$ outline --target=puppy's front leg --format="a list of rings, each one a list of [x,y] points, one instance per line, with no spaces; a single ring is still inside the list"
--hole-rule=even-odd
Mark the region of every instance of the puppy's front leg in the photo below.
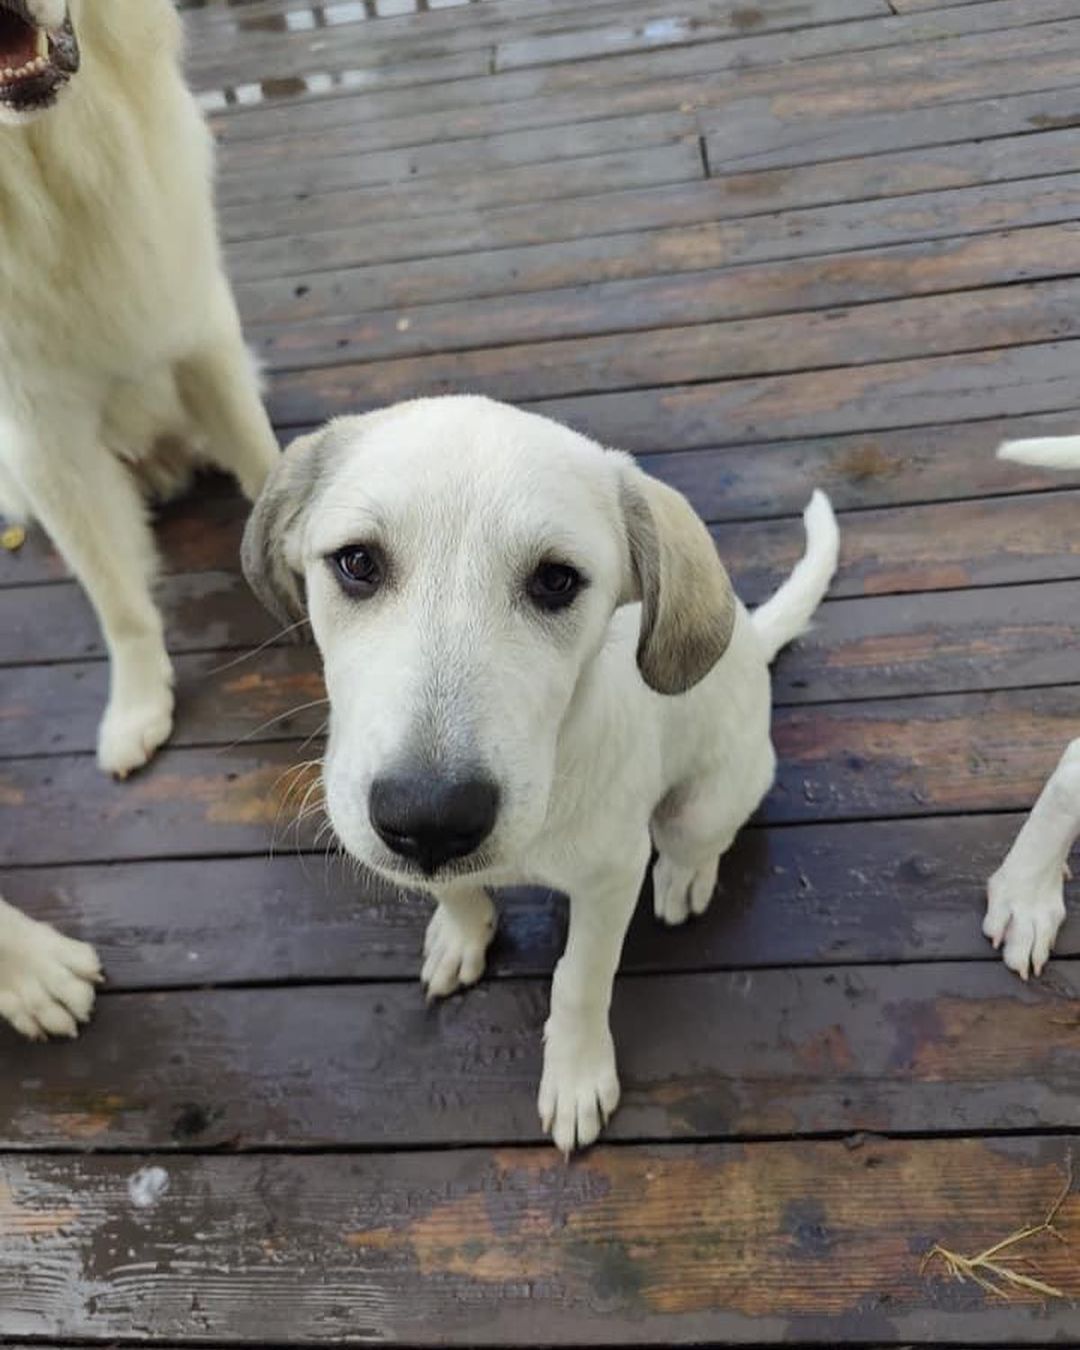
[[[1065,915],[1063,885],[1068,855],[1080,831],[1080,738],[1070,744],[1027,819],[1004,862],[988,883],[988,903],[984,931],[996,948],[1004,944],[1004,962],[1026,980],[1030,965],[1037,977],[1044,966]]]
[[[476,983],[484,972],[486,951],[494,935],[496,924],[496,910],[490,895],[480,886],[460,886],[441,891],[437,898],[437,907],[427,927],[424,944],[424,960],[421,979],[429,1000],[450,995],[459,988]]]
[[[649,856],[647,838],[635,855],[621,861],[607,876],[571,890],[570,921],[567,947],[553,974],[550,1014],[545,1027],[544,1063],[538,1103],[542,1124],[564,1156],[593,1142],[619,1102],[620,1089],[609,1019],[613,983],[627,929],[637,901]]]
[[[75,1037],[79,1024],[87,1020],[94,1001],[94,986],[101,979],[100,965],[92,946],[65,937],[45,923],[34,921],[0,898],[0,1015],[22,1034],[37,1041],[52,1035]]]

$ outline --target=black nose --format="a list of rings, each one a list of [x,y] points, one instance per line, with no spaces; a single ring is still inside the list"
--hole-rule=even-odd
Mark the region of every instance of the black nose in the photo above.
[[[393,852],[418,863],[424,874],[431,875],[448,862],[469,855],[487,838],[494,826],[498,804],[498,789],[490,780],[479,777],[445,779],[434,772],[387,775],[374,779],[369,795],[369,816],[376,833]]]

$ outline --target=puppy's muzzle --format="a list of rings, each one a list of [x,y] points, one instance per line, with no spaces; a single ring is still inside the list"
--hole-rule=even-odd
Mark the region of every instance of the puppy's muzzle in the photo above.
[[[482,776],[446,779],[433,772],[412,772],[381,776],[373,782],[369,797],[369,817],[376,834],[393,853],[416,864],[425,875],[431,876],[451,862],[466,858],[477,850],[493,831],[500,797],[496,785]]]

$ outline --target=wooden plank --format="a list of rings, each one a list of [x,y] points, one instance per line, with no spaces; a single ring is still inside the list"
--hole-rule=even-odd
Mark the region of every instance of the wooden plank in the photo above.
[[[355,356],[371,359],[453,351],[639,329],[644,314],[656,325],[737,319],[846,305],[1073,274],[1080,258],[1080,234],[1074,221],[1057,225],[786,260],[517,294],[509,305],[503,297],[420,305],[286,326],[251,325],[248,335],[270,369],[287,370],[338,364]]]
[[[614,221],[610,192],[483,211],[430,212],[391,222],[391,228],[374,233],[352,226],[291,237],[251,239],[227,249],[230,274],[240,281],[348,266],[538,244],[579,237],[745,217],[766,216],[791,209],[899,197],[926,191],[975,186],[1029,177],[1034,164],[1042,175],[1077,172],[1080,166],[1076,135],[1065,129],[908,152],[901,151],[810,166],[729,174],[709,181],[621,190]]]
[[[804,3],[774,4],[748,15],[746,7],[738,7],[723,20],[703,21],[695,16],[663,13],[652,21],[611,23],[602,27],[545,35],[529,35],[497,42],[494,66],[496,71],[565,63],[630,51],[647,51],[659,48],[718,41],[782,24],[799,31],[814,25],[889,13],[884,0],[874,4],[837,8],[826,14]],[[774,9],[780,15],[779,22],[773,19]]]
[[[1075,732],[1079,694],[1076,686],[782,708],[774,716],[774,735],[780,759],[779,778],[760,815],[768,823],[896,818],[949,813],[1027,810]],[[214,749],[168,749],[143,774],[121,785],[104,780],[90,755],[4,761],[0,766],[0,864],[17,866],[275,852],[314,848],[320,822],[318,811],[299,822],[296,811],[315,770],[296,768],[319,753],[312,747],[288,742]]]
[[[563,94],[711,77],[717,98],[726,99],[757,93],[842,82],[858,73],[864,78],[893,76],[917,67],[940,68],[942,61],[986,60],[1030,50],[1030,37],[1016,31],[1075,19],[1075,7],[1070,0],[984,0],[968,7],[946,9],[932,16],[908,15],[866,19],[801,30],[795,42],[786,33],[752,35],[722,44],[615,56],[594,61],[458,79],[449,69],[442,82],[425,85],[424,106],[429,113],[532,102],[536,107]],[[380,88],[369,92],[342,92],[332,96],[305,97],[302,88],[277,106],[234,106],[214,114],[213,127],[224,140],[275,139],[357,123],[388,122],[416,114],[416,98],[408,90]],[[1042,44],[1044,54],[1063,34],[1055,27],[1055,38]],[[736,68],[739,81],[716,77]],[[564,116],[555,104],[555,118]]]
[[[777,704],[817,702],[845,697],[872,698],[1052,684],[1075,679],[1080,645],[1080,581],[826,602],[815,618],[813,629],[779,665],[773,691]],[[292,739],[316,734],[327,716],[318,657],[312,647],[274,647],[240,660],[220,651],[176,657],[177,719],[171,745],[218,745]],[[107,697],[108,665],[102,661],[9,667],[0,679],[0,758],[89,752],[95,748],[97,727]]]
[[[605,443],[636,452],[652,451],[662,444],[680,448],[715,444],[722,439],[733,443],[805,435],[809,426],[819,435],[997,417],[1040,414],[1074,408],[1080,403],[1080,347],[1067,341],[982,353],[720,383],[544,400],[531,405],[535,411],[567,423]]]
[[[876,698],[1044,685],[1075,680],[1080,672],[1080,581],[827,602],[816,614],[813,627],[777,665],[773,686],[776,702],[795,703],[844,698]]]
[[[982,934],[979,919],[985,882],[1006,854],[1022,820],[1015,814],[838,824],[805,824],[796,829],[753,826],[743,831],[721,865],[720,892],[704,919],[675,930],[657,930],[647,890],[630,928],[620,968],[630,973],[924,960],[998,961]],[[416,979],[430,904],[332,861],[292,854],[28,869],[0,872],[0,890],[12,903],[99,947],[111,991],[257,981]],[[566,941],[566,904],[544,890],[519,888],[499,895],[499,927],[488,957],[488,977],[549,974]],[[1059,957],[1080,955],[1080,911],[1074,905],[1054,948]]]
[[[698,143],[691,144],[677,143],[576,160],[490,171],[481,177],[440,176],[413,184],[395,183],[392,194],[382,185],[340,192],[309,200],[280,201],[271,214],[259,210],[257,204],[225,205],[219,212],[219,223],[224,236],[232,241],[279,236],[285,231],[301,234],[357,225],[364,221],[392,220],[417,209],[427,210],[435,199],[443,210],[476,210],[577,195],[701,179],[705,171]]]
[[[281,198],[303,200],[326,193],[388,185],[450,175],[479,175],[502,169],[635,151],[639,147],[671,144],[680,141],[699,143],[695,118],[681,112],[666,112],[591,121],[583,125],[497,134],[460,141],[442,140],[423,146],[325,158],[284,158],[276,168],[224,173],[219,179],[218,198],[224,207],[247,203],[265,210],[261,204]]]
[[[1039,1274],[1071,1297],[1051,1302],[1019,1289],[1007,1304],[974,1286],[959,1287],[920,1264],[934,1242],[972,1254],[1045,1217],[1068,1179],[1069,1138],[1041,1138],[802,1142],[598,1149],[565,1169],[549,1148],[325,1157],[177,1157],[166,1160],[168,1187],[154,1205],[135,1210],[127,1188],[143,1157],[5,1157],[3,1164],[10,1256],[0,1268],[0,1335],[122,1337],[136,1329],[179,1340],[318,1343],[338,1339],[390,1340],[411,1345],[776,1342],[795,1324],[832,1344],[929,1339],[1047,1344],[1080,1336],[1074,1253],[1069,1245],[1043,1238],[1027,1249]],[[1070,1194],[1059,1219],[1066,1234],[1075,1225],[1080,1202]]]
[[[249,325],[294,324],[327,317],[469,299],[509,295],[611,281],[732,267],[738,264],[797,258],[1070,221],[1080,209],[1080,174],[1067,174],[980,187],[914,194],[903,199],[850,203],[681,227],[666,228],[473,253],[468,269],[452,256],[282,276],[238,284],[236,292],[243,318]]]
[[[5,1149],[92,1146],[102,1149],[385,1147],[544,1142],[535,1102],[549,992],[547,981],[504,981],[472,989],[460,999],[428,1010],[419,983],[116,995],[103,996],[91,1031],[51,1052],[47,1078],[40,1075],[41,1049],[2,1031],[6,1072],[0,1087],[0,1138]],[[1080,966],[1057,961],[1050,986],[1025,984],[999,962],[872,967],[648,977],[617,981],[611,1019],[625,1096],[605,1136],[627,1142],[869,1130],[887,1134],[1080,1126],[1080,1042],[1074,1027],[1080,1004]],[[725,1028],[722,1037],[686,1036],[693,1024]]]
[[[207,571],[169,577],[157,593],[169,635],[169,646],[175,651],[213,651],[255,645],[274,637],[281,627],[268,617],[236,574]],[[0,629],[5,635],[0,665],[77,660],[104,655],[104,645],[97,619],[75,582],[57,582],[43,591],[38,587],[0,589]],[[49,623],[41,623],[42,603],[48,606]]]
[[[640,458],[644,469],[683,490],[706,521],[718,522],[798,516],[813,485],[828,491],[837,510],[923,504],[1080,487],[1080,473],[1057,473],[996,460],[992,449],[1003,440],[1020,436],[1066,434],[1076,430],[1078,414],[1068,412],[1040,417],[978,421],[938,426],[930,436],[922,427],[678,451],[664,446]],[[239,555],[239,537],[249,506],[222,481],[211,482],[167,510],[156,529],[166,571],[236,571]],[[0,551],[0,586],[24,586],[65,577],[66,569],[41,530],[32,530],[18,552]],[[786,535],[791,548],[797,547],[798,527]],[[977,549],[981,530],[965,535]],[[954,529],[956,517],[948,518],[948,528]]]
[[[830,592],[833,597],[889,594],[1072,579],[1080,574],[1080,541],[1075,526],[1080,491],[1060,490],[1055,492],[862,511],[843,517],[841,566]],[[238,574],[206,571],[165,578],[159,592],[171,648],[177,653],[221,651],[273,640],[280,630],[262,610]],[[0,625],[6,637],[0,664],[19,665],[81,660],[105,654],[96,619],[75,583],[54,583],[43,593],[39,586],[0,587]],[[805,545],[799,522],[785,518],[761,521],[732,521],[712,527],[719,548],[746,602],[756,604],[768,596],[790,570]],[[212,567],[220,560],[210,553],[223,541],[209,536],[204,564]],[[46,627],[39,622],[45,594],[52,622]],[[814,483],[804,480],[799,489],[802,506]]]
[[[954,812],[1022,809],[1033,802],[1075,732],[1080,691],[1075,685],[1041,689],[825,705],[781,710],[774,718],[774,737],[780,762],[777,781],[760,816],[770,822],[920,815]]]
[[[275,422],[288,426],[320,421],[355,409],[358,388],[366,399],[382,404],[425,395],[477,393],[512,402],[560,397],[586,390],[593,392],[732,379],[958,353],[1080,337],[1080,280],[1071,279],[972,291],[950,296],[946,307],[937,295],[866,305],[850,310],[830,310],[601,336],[393,360],[343,364],[326,369],[282,373],[274,380],[269,405]]]
[[[931,147],[1056,127],[1067,128],[1080,123],[1080,115],[1072,91],[1051,89],[1009,98],[981,99],[877,115],[830,115],[829,105],[815,113],[811,100],[758,117],[751,129],[735,120],[735,136],[709,115],[704,116],[710,171],[718,174],[822,163],[855,155],[870,156],[923,146]],[[1038,164],[1036,147],[1032,145],[1032,165]],[[724,118],[732,117],[733,109],[727,109]]]

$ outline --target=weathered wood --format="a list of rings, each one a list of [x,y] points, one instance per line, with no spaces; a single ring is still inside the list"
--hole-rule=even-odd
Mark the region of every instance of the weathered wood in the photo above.
[[[1061,491],[856,512],[842,519],[842,564],[829,594],[835,597],[928,591],[1075,578],[1080,570],[1080,538],[1075,527],[1080,491]],[[178,653],[220,651],[276,640],[280,629],[258,604],[237,572],[207,570],[167,577],[158,588],[171,648]],[[75,582],[56,582],[43,591],[35,585],[0,587],[0,629],[5,636],[0,665],[80,660],[104,654],[103,638],[90,607]],[[745,600],[755,604],[766,598],[790,570],[805,546],[800,523],[785,518],[776,520],[730,521],[713,527],[714,538]],[[237,566],[230,525],[208,535],[200,564],[206,568]],[[815,482],[808,478],[792,486],[797,505],[804,505]],[[41,607],[45,598],[57,626],[40,624]],[[713,460],[722,487],[723,455]],[[663,475],[665,459],[645,463]]]
[[[501,41],[496,46],[494,69],[498,71],[583,60],[625,51],[646,51],[657,48],[687,45],[741,36],[767,28],[786,26],[799,31],[817,24],[888,13],[884,0],[861,5],[836,6],[827,12],[816,5],[788,1],[748,12],[746,6],[737,6],[724,18],[708,22],[693,15],[656,18],[650,22],[614,22],[603,27],[546,35],[532,35]]]
[[[967,292],[949,297],[946,307],[937,295],[862,306],[849,310],[828,310],[579,339],[518,345],[387,361],[345,364],[322,370],[281,373],[274,381],[269,405],[276,422],[296,426],[353,411],[360,388],[365,399],[386,404],[410,397],[451,393],[480,393],[515,402],[551,398],[577,393],[702,382],[941,355],[1080,337],[1080,281],[1074,279]]]
[[[1029,807],[1076,730],[1080,692],[1071,686],[782,708],[774,715],[774,736],[781,761],[777,782],[760,815],[772,823],[919,816],[948,812],[1021,811]],[[295,741],[214,749],[169,749],[147,771],[121,785],[103,780],[91,756],[7,760],[0,764],[0,862],[9,866],[271,852],[314,847],[322,815],[314,808],[301,820],[297,814],[316,773],[307,763],[319,750]]]
[[[682,448],[804,435],[809,424],[821,435],[995,417],[1041,414],[1075,407],[1080,400],[1080,343],[1064,342],[973,354],[738,381],[547,400],[532,405],[534,410],[565,422],[605,443],[644,453],[665,445]]]
[[[773,699],[778,705],[828,701],[847,696],[861,699],[1065,683],[1080,675],[1080,581],[827,601],[815,616],[814,627],[777,665]],[[327,715],[317,653],[313,647],[289,645],[237,656],[223,651],[176,657],[177,720],[171,743],[178,746],[217,745],[291,739],[317,734]],[[0,679],[0,758],[93,751],[108,684],[107,664],[99,661],[8,667]],[[172,645],[181,648],[193,638],[183,626],[168,633]]]
[[[937,193],[913,194],[899,204],[894,200],[854,203],[692,226],[667,228],[475,253],[467,270],[455,256],[382,264],[240,283],[236,294],[244,319],[251,324],[290,324],[331,316],[557,288],[638,277],[665,275],[919,241],[1071,221],[1080,207],[1080,175],[1057,176]]]
[[[780,210],[904,196],[923,191],[972,186],[1029,177],[1034,162],[1043,174],[1076,172],[1080,167],[1076,136],[1067,129],[987,140],[974,147],[967,144],[835,161],[829,164],[731,174],[705,181],[621,191],[617,218],[613,218],[608,192],[541,203],[444,214],[438,211],[391,222],[393,227],[378,232],[357,230],[356,225],[302,236],[249,240],[228,250],[231,274],[239,281],[349,266],[551,242],[584,236],[773,214]]]
[[[998,959],[981,933],[980,917],[985,884],[1011,845],[1022,819],[1016,814],[776,827],[748,826],[722,861],[718,894],[706,917],[679,929],[658,931],[646,892],[631,926],[620,967],[627,972],[692,971],[832,963]],[[332,859],[292,854],[2,871],[0,892],[23,909],[99,946],[111,989],[157,988],[218,983],[415,978],[431,902],[401,893]],[[565,943],[566,905],[544,890],[520,889],[500,895],[498,929],[488,960],[488,976],[549,974]],[[1059,957],[1080,955],[1080,914],[1074,908],[1055,945]]]
[[[5,1148],[92,1146],[96,1148],[403,1146],[543,1141],[535,1103],[549,993],[546,981],[501,981],[429,1010],[418,982],[410,984],[104,996],[91,1032],[51,1053],[47,1081],[40,1076],[41,1050],[1,1030],[6,1072],[0,1086],[0,1140]],[[868,1130],[884,1133],[1058,1127],[1080,1126],[1080,967],[1058,961],[1049,986],[1025,985],[999,962],[648,977],[617,981],[612,1016],[624,1096],[607,1137],[627,1141]]]
[[[823,163],[853,155],[869,156],[922,146],[933,146],[1053,128],[1068,128],[1080,122],[1073,95],[1067,90],[1048,90],[1009,98],[983,99],[879,115],[828,116],[823,113],[814,121],[807,106],[779,116],[760,117],[751,133],[743,126],[734,138],[720,125],[707,138],[710,171],[718,174]],[[710,129],[711,117],[706,115],[703,122]]]
[[[679,142],[575,160],[491,170],[480,177],[440,176],[411,184],[399,181],[390,192],[385,184],[334,193],[310,199],[280,200],[272,213],[258,210],[258,204],[225,205],[218,214],[224,238],[235,241],[332,230],[337,227],[355,227],[363,221],[392,220],[429,206],[434,193],[440,211],[477,210],[592,193],[699,180],[704,176],[704,165],[697,139],[691,144]],[[310,243],[305,256],[312,257]]]
[[[774,735],[780,766],[776,783],[760,814],[769,822],[938,814],[948,812],[1024,809],[1033,802],[1071,739],[1076,736],[1080,687],[1071,685],[1041,689],[825,705],[780,710],[774,717]]]
[[[1046,1236],[1026,1249],[1039,1275],[1071,1296],[1048,1303],[1042,1295],[1017,1289],[1008,1302],[920,1267],[935,1241],[972,1255],[1046,1216],[1068,1178],[1069,1138],[1044,1138],[821,1142],[598,1149],[567,1170],[549,1148],[341,1157],[179,1157],[166,1159],[168,1190],[144,1210],[133,1207],[127,1186],[145,1158],[9,1156],[3,1160],[8,1257],[0,1268],[0,1335],[126,1337],[135,1331],[204,1342],[216,1337],[253,1344],[374,1339],[417,1345],[778,1342],[796,1328],[833,1344],[929,1339],[1048,1344],[1080,1335],[1074,1252]],[[1074,1227],[1080,1205],[1073,1193],[1059,1216],[1064,1233]]]
[[[939,68],[943,62],[1000,58],[1029,50],[1030,35],[1022,44],[1017,30],[1076,18],[1071,0],[986,0],[966,7],[945,9],[928,21],[924,15],[885,16],[801,30],[795,39],[784,33],[753,35],[706,47],[624,54],[563,67],[528,69],[461,79],[449,68],[440,82],[426,85],[423,98],[426,111],[437,112],[499,105],[499,109],[516,103],[553,101],[563,93],[576,93],[601,87],[614,91],[633,85],[655,85],[712,76],[717,98],[850,81],[859,71],[863,78],[887,77],[920,67]],[[297,133],[407,118],[416,113],[416,96],[409,90],[380,88],[312,99],[297,89],[284,105],[236,106],[214,113],[214,129],[226,140],[290,137]],[[737,67],[739,82],[715,77]],[[557,104],[553,104],[555,118],[563,118]],[[1049,41],[1040,48],[1044,54],[1054,43]]]
[[[461,141],[442,141],[424,146],[314,159],[304,157],[284,159],[277,167],[248,172],[229,172],[221,177],[217,194],[225,207],[245,203],[259,204],[280,198],[303,199],[325,193],[408,182],[430,176],[479,175],[506,168],[633,151],[638,148],[686,141],[698,144],[696,121],[686,113],[668,112],[637,117],[627,116],[591,121],[581,125],[498,134]]]

